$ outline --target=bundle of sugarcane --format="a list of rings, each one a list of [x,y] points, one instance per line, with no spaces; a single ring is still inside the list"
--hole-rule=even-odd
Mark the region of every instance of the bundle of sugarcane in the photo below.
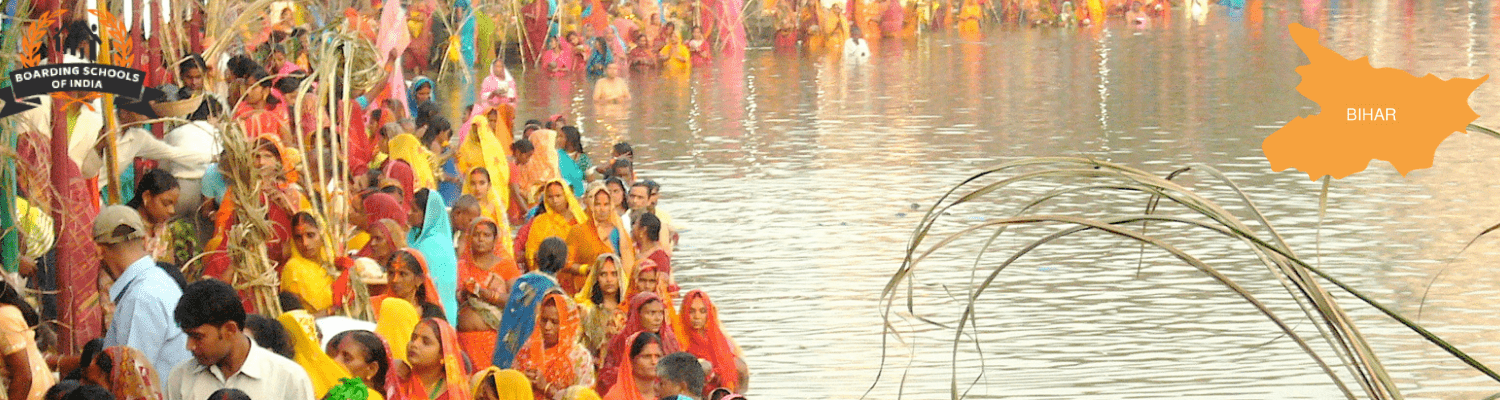
[[[262,199],[261,178],[255,163],[256,141],[249,140],[239,124],[231,121],[218,124],[219,136],[224,151],[218,164],[218,169],[229,184],[225,199],[234,203],[234,218],[237,222],[229,230],[225,248],[234,266],[229,273],[229,283],[242,292],[248,292],[257,311],[267,315],[279,315],[281,311],[279,300],[279,277],[264,245],[272,236],[272,223],[267,217],[268,207]]]
[[[309,50],[317,64],[291,97],[295,109],[302,110],[304,105],[312,105],[317,112],[315,120],[294,119],[295,132],[311,132],[311,136],[297,134],[297,145],[315,156],[303,158],[299,169],[307,173],[309,189],[315,193],[312,212],[328,222],[324,231],[325,254],[340,254],[342,243],[353,234],[353,228],[346,223],[350,198],[348,157],[335,157],[330,155],[345,155],[347,150],[340,134],[349,130],[349,121],[365,117],[346,99],[351,99],[353,88],[367,90],[385,77],[379,65],[374,44],[344,24],[333,24],[319,31],[321,39],[316,41],[317,47]],[[342,315],[369,320],[374,315],[369,306],[369,293],[360,279],[349,277],[352,297],[341,310]],[[344,272],[330,264],[325,263],[328,272],[336,278]],[[312,122],[312,127],[301,126]],[[366,134],[361,131],[348,134]]]

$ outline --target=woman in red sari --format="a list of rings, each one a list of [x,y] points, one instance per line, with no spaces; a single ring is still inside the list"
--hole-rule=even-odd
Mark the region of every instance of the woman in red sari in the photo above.
[[[536,326],[522,351],[518,354],[514,368],[526,374],[532,383],[533,392],[536,398],[545,399],[555,398],[556,394],[570,387],[579,386],[592,387],[595,381],[595,373],[591,353],[577,342],[581,331],[578,309],[561,292],[553,291],[546,295],[536,315]]]
[[[630,375],[622,373],[621,354],[629,353],[632,339],[636,334],[643,332],[651,332],[661,337],[661,346],[662,354],[669,354],[682,351],[682,347],[679,343],[665,312],[669,307],[660,296],[650,292],[643,292],[631,297],[625,329],[620,334],[611,339],[610,343],[602,357],[605,361],[601,368],[596,391],[606,393],[621,379],[630,380]]]
[[[477,369],[488,368],[496,341],[501,313],[506,303],[510,283],[521,274],[510,252],[498,244],[499,225],[491,218],[481,217],[473,225],[469,233],[460,245],[458,280],[460,284],[458,323],[458,341]]]
[[[522,11],[524,18],[525,39],[523,53],[528,62],[535,63],[540,60],[544,45],[548,38],[550,6],[547,0],[532,0],[531,2],[523,6]]]
[[[433,20],[437,5],[433,0],[428,0],[411,5],[410,19],[406,22],[413,31],[412,39],[405,50],[405,54],[402,58],[404,71],[414,71],[419,75],[429,70],[430,65],[429,61],[432,54],[432,50],[435,45],[431,24],[442,22]]]
[[[265,244],[268,256],[277,266],[278,274],[281,265],[287,260],[284,243],[291,239],[292,215],[310,205],[297,184],[298,178],[295,167],[297,157],[282,145],[278,136],[270,135],[256,139],[255,165],[261,174],[260,185],[261,204],[267,205],[266,217],[271,223],[271,236],[267,238]],[[228,246],[230,229],[239,222],[235,215],[236,206],[233,196],[226,196],[223,203],[215,215],[215,235],[205,247],[207,253],[211,252],[202,275],[228,281],[232,262],[224,251]]]
[[[470,400],[468,373],[463,364],[454,329],[449,324],[438,318],[428,318],[421,321],[413,332],[407,348],[407,361],[397,363],[396,372],[402,383],[400,393],[393,393],[388,397],[392,400]]]
[[[250,76],[250,85],[246,87],[242,100],[238,101],[234,109],[234,119],[240,123],[247,137],[254,138],[270,135],[275,136],[284,140],[290,138],[290,123],[285,104],[273,95],[272,80],[266,79],[269,75],[263,71],[257,71]]]
[[[686,350],[698,358],[708,360],[713,366],[712,372],[708,377],[706,388],[727,388],[736,393],[744,392],[748,385],[748,377],[742,355],[733,341],[722,329],[721,322],[718,317],[717,308],[710,300],[706,293],[700,290],[692,290],[685,295],[679,315],[682,321],[677,325],[685,328],[677,333]]]

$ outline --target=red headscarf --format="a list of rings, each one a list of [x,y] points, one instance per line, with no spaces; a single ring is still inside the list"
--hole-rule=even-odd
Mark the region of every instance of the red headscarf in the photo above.
[[[405,199],[405,204],[413,204],[414,200],[415,186],[415,178],[414,171],[411,165],[404,160],[394,159],[389,159],[384,166],[384,177],[390,179],[396,180],[402,187]]]
[[[442,304],[436,288],[431,278],[431,272],[428,268],[425,258],[420,251],[410,248],[401,248],[396,252],[410,254],[417,261],[422,272],[421,277],[424,282],[423,292],[418,294],[421,301],[435,307],[442,308]],[[394,297],[394,292],[389,295]]]
[[[623,354],[624,363],[628,365],[629,361],[628,353],[631,342],[636,334],[645,331],[642,321],[641,308],[652,301],[664,304],[664,318],[661,325],[655,333],[662,338],[662,354],[670,354],[682,351],[682,347],[679,343],[677,337],[672,328],[672,322],[669,318],[665,318],[665,309],[671,306],[663,301],[661,297],[654,293],[646,292],[634,295],[630,300],[626,325],[620,333],[611,339],[598,380],[599,392],[607,393],[610,388],[627,369],[622,369],[621,361],[623,357],[617,357]]]
[[[372,224],[382,219],[390,219],[405,227],[407,221],[406,208],[400,200],[389,194],[385,193],[375,193],[365,198],[362,202],[363,208],[367,217],[367,221]]]
[[[679,314],[684,332],[678,333],[686,350],[697,357],[708,360],[713,364],[713,371],[717,377],[718,386],[740,390],[736,387],[739,377],[735,360],[734,347],[729,341],[727,336],[722,330],[716,307],[711,301],[706,293],[700,290],[692,290],[685,295]],[[706,323],[703,330],[693,329],[688,317],[690,308],[694,301],[701,300],[707,309]]]

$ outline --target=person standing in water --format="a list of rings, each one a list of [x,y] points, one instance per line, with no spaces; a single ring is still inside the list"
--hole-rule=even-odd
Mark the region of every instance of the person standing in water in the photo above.
[[[610,63],[605,70],[605,77],[596,81],[593,96],[595,103],[608,104],[616,104],[628,102],[631,98],[630,90],[624,78],[620,76],[620,67],[619,63]]]

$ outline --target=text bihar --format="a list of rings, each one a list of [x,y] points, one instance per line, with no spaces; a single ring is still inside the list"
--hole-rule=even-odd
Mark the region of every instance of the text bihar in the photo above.
[[[1346,121],[1396,121],[1396,109],[1392,108],[1347,108],[1346,117]]]

